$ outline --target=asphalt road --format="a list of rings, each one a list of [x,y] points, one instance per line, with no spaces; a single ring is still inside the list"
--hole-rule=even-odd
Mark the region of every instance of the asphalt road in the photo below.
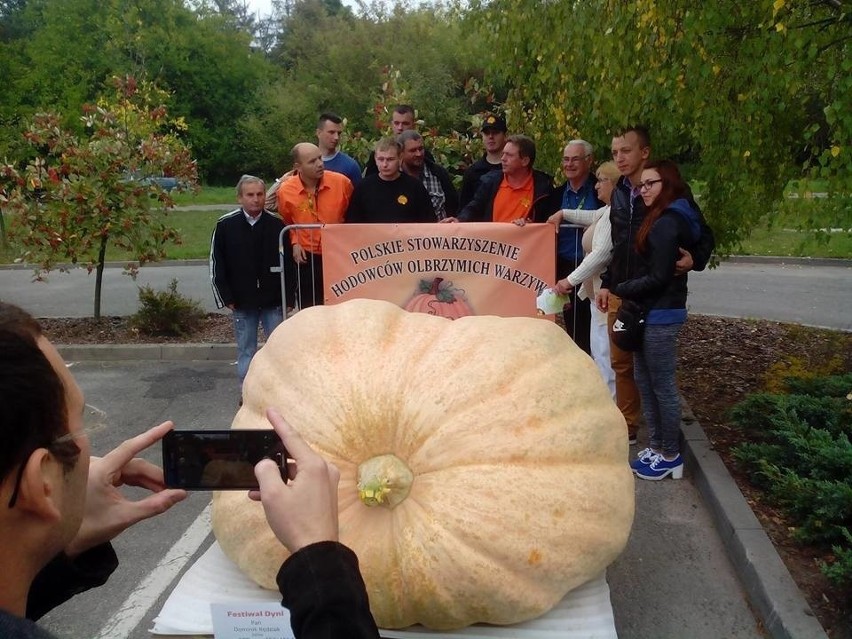
[[[833,266],[767,262],[761,263],[726,262],[716,269],[690,274],[690,312],[731,317],[758,318],[852,331],[852,267],[848,261]],[[39,317],[83,317],[93,315],[94,277],[81,268],[65,273],[52,273],[47,282],[32,282],[32,271],[17,269],[0,269],[0,299],[18,304]],[[167,263],[142,268],[135,282],[119,268],[105,269],[101,311],[105,315],[131,315],[138,309],[138,286],[149,285],[158,290],[165,289],[173,278],[178,280],[178,291],[197,300],[209,311],[216,311],[206,264]]]
[[[688,474],[682,481],[640,482],[636,484],[637,514],[628,547],[607,574],[619,638],[686,637],[693,639],[748,639],[762,636],[706,508]],[[50,630],[67,639],[148,639],[153,617],[159,612],[179,573],[212,542],[204,516],[209,494],[196,493],[171,511],[124,533],[115,543],[122,563],[106,586],[78,596],[51,613],[42,621]],[[94,434],[93,450],[100,454],[146,427],[171,418],[180,428],[228,427],[238,405],[234,367],[226,362],[158,362],[74,363],[72,369],[89,402],[107,411],[111,428]],[[148,454],[151,461],[159,460],[159,446]]]

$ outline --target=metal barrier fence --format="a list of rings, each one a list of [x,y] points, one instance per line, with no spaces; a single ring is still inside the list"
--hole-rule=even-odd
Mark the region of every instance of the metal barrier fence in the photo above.
[[[317,233],[321,234],[322,224],[295,224],[286,226],[279,235],[278,247],[279,255],[279,268],[281,284],[282,301],[285,307],[292,306],[293,310],[323,304],[322,281],[322,271],[321,260],[317,260],[313,254],[309,254],[307,268],[299,268],[300,265],[296,264],[292,255],[292,244],[289,240],[290,231],[306,230],[312,234]],[[302,276],[309,279],[311,294],[310,300],[303,300],[302,291]],[[319,288],[319,299],[316,299],[316,293]],[[288,304],[287,300],[293,300],[293,305]],[[310,301],[312,303],[306,305],[303,301]]]

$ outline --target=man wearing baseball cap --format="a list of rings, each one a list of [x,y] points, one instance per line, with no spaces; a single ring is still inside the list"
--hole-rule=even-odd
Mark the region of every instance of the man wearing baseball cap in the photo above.
[[[481,131],[485,153],[482,157],[471,165],[464,173],[459,198],[459,204],[460,208],[466,205],[473,197],[480,183],[482,176],[492,171],[502,171],[501,160],[501,154],[506,141],[507,133],[506,121],[502,117],[489,113],[483,120]]]

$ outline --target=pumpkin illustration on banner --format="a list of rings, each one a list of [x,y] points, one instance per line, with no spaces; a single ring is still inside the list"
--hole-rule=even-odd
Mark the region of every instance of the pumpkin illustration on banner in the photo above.
[[[420,280],[418,293],[405,305],[405,310],[454,319],[475,314],[467,303],[462,290],[453,287],[452,282],[447,281],[440,277],[436,277],[431,280]]]
[[[456,320],[406,311],[386,301],[355,299],[337,305],[306,308],[279,326],[253,359],[243,389],[244,402],[231,425],[235,429],[270,428],[265,411],[274,406],[317,452],[339,469],[339,539],[356,553],[378,627],[401,628],[418,623],[440,631],[480,623],[514,624],[540,616],[556,606],[569,591],[600,575],[625,547],[634,515],[634,479],[628,465],[627,426],[593,363],[556,324],[532,318],[462,317]],[[245,573],[263,587],[276,590],[276,574],[288,554],[265,521],[262,505],[237,492],[218,492],[213,497],[212,527],[223,552]]]

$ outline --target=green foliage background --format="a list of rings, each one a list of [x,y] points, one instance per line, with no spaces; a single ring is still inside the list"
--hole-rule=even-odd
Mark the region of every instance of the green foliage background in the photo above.
[[[848,2],[825,0],[806,2],[775,0],[696,2],[692,0],[596,0],[574,1],[495,0],[473,4],[472,10],[490,29],[490,44],[496,56],[488,71],[511,87],[508,102],[511,129],[523,129],[540,143],[542,155],[554,162],[564,141],[575,133],[605,149],[619,128],[639,122],[652,130],[652,155],[673,158],[687,165],[687,177],[704,182],[702,205],[722,247],[736,250],[740,238],[781,198],[787,181],[802,176],[827,179],[830,193],[852,192],[852,61],[847,54],[852,36],[852,14]],[[852,224],[849,199],[835,221],[847,230]]]
[[[852,62],[849,57],[852,17],[848,0],[772,0],[701,2],[694,0],[479,0],[424,4],[408,0],[360,2],[355,11],[336,0],[278,0],[276,15],[259,20],[236,0],[0,0],[0,75],[6,80],[0,98],[0,158],[22,161],[26,153],[20,132],[36,111],[51,110],[66,114],[65,126],[78,127],[79,106],[102,93],[107,77],[128,75],[152,81],[172,94],[168,110],[188,124],[186,135],[207,184],[233,184],[242,172],[273,178],[288,168],[287,152],[295,142],[313,138],[318,113],[329,109],[348,119],[344,149],[362,158],[387,122],[389,108],[400,100],[414,105],[430,146],[456,172],[478,153],[476,119],[485,109],[504,108],[512,130],[533,136],[539,146],[539,167],[557,175],[563,142],[579,135],[597,146],[597,160],[607,159],[612,134],[625,125],[644,122],[652,129],[653,155],[678,160],[696,186],[722,253],[738,250],[740,240],[783,203],[785,186],[798,179],[803,191],[816,182],[838,200],[818,217],[794,214],[793,227],[852,229]]]

